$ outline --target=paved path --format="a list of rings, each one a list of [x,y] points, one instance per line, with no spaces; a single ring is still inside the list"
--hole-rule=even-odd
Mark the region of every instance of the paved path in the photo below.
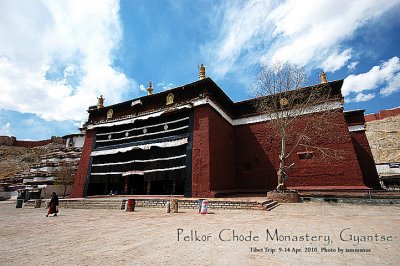
[[[274,263],[276,265],[400,265],[400,233],[398,229],[400,223],[400,206],[383,205],[379,206],[318,203],[284,204],[270,212],[256,211],[210,210],[212,214],[200,215],[194,210],[186,210],[177,214],[167,214],[162,209],[138,208],[136,212],[130,213],[117,210],[91,210],[61,209],[58,217],[45,218],[45,210],[29,208],[15,209],[15,203],[7,202],[0,202],[0,265],[241,265],[265,265]]]

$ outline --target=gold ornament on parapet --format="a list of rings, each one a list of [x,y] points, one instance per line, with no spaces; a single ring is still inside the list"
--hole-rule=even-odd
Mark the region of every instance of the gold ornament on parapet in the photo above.
[[[171,93],[169,93],[166,98],[166,105],[170,105],[174,103],[174,95]]]

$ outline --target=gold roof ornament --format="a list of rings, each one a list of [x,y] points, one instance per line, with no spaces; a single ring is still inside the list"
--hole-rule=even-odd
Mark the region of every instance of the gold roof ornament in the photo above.
[[[282,98],[281,97],[280,102],[281,107],[284,107],[288,105],[288,103],[289,103],[287,98]]]
[[[170,105],[174,103],[174,95],[171,93],[169,93],[166,98],[166,105]]]
[[[202,63],[198,68],[199,68],[199,80],[205,79],[206,77],[206,72],[205,74],[206,70],[205,67]]]
[[[113,110],[111,109],[109,109],[107,113],[107,119],[111,119],[113,115]]]
[[[105,98],[103,98],[103,95],[99,95],[101,96],[97,98],[98,100],[97,109],[100,109],[104,107],[104,102]]]
[[[152,95],[153,89],[152,82],[150,79],[149,87],[147,88],[148,94],[148,95]]]
[[[327,83],[327,81],[326,74],[323,70],[320,75],[321,83],[321,84],[326,83]]]

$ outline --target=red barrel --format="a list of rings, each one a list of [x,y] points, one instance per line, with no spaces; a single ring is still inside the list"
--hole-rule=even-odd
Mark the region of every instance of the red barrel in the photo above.
[[[127,207],[127,211],[129,212],[133,212],[135,207],[135,199],[128,199]]]

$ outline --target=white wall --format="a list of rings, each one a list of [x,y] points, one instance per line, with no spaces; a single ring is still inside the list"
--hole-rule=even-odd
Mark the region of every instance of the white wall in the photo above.
[[[84,144],[85,136],[79,136],[75,137],[75,147],[82,148]]]
[[[66,141],[66,147],[74,147],[81,148],[83,147],[85,138],[85,135],[81,136],[75,136],[69,137]],[[71,142],[72,142],[72,146],[71,146]]]
[[[376,164],[376,168],[379,175],[386,174],[400,174],[400,168],[390,168],[388,163],[386,164]]]
[[[64,188],[63,187],[61,188],[55,185],[48,185],[44,188],[42,188],[42,190],[41,197],[45,198],[49,198],[53,192],[57,192],[56,193],[60,199],[61,198],[62,198],[64,192]],[[73,186],[70,186],[67,188],[66,195],[67,196],[72,192]]]
[[[0,197],[8,199],[16,199],[18,195],[18,192],[16,191],[13,191],[9,192],[0,192]]]

